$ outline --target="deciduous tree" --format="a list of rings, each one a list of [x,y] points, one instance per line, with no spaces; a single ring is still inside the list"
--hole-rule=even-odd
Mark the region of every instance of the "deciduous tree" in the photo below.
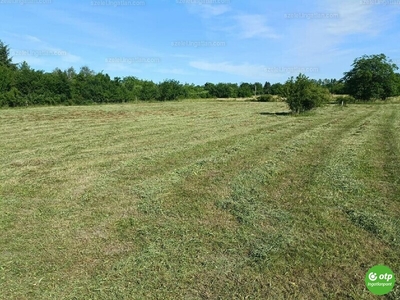
[[[396,64],[395,64],[383,54],[371,55],[369,56],[365,55],[359,58],[355,59],[352,65],[353,68],[348,72],[345,72],[343,79],[345,83],[345,88],[348,93],[357,99],[367,101],[373,99],[385,99],[396,94],[396,77],[395,72],[398,68]]]

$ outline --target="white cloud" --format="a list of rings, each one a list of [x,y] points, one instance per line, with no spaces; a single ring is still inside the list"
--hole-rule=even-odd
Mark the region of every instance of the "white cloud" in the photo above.
[[[190,13],[197,14],[204,18],[209,18],[219,16],[231,10],[231,7],[227,5],[221,5],[201,4],[202,5],[196,4],[189,4],[188,3],[187,8]]]
[[[240,15],[235,17],[238,24],[239,32],[240,37],[245,39],[254,38],[261,38],[274,39],[279,38],[279,35],[275,33],[274,28],[270,27],[265,24],[267,21],[265,17],[261,15],[252,15],[249,14],[245,15]]]
[[[346,36],[346,35],[362,33],[369,34],[377,34],[380,30],[380,20],[376,14],[374,14],[371,5],[364,5],[357,1],[349,1],[338,0],[334,1],[330,1],[329,9],[339,14],[339,17],[328,21],[326,27],[327,33],[339,36]]]
[[[203,15],[208,16],[218,16],[230,11],[230,7],[227,5],[203,5],[201,6]]]
[[[27,46],[22,49],[13,48],[11,52],[12,56],[14,56],[14,60],[18,62],[26,61],[30,63],[30,64],[42,66],[49,65],[50,60],[54,63],[55,59],[61,62],[74,63],[81,61],[80,57],[72,54],[67,51],[60,48],[51,46],[47,42],[40,39],[34,36],[25,35],[23,36],[19,36],[21,39],[27,41]]]
[[[329,14],[333,14],[333,17],[315,19],[293,20],[286,20],[291,26],[288,30],[284,40],[285,44],[284,48],[287,49],[286,57],[290,60],[303,62],[306,65],[314,64],[319,66],[329,64],[342,58],[347,57],[354,57],[354,55],[359,55],[360,47],[348,48],[344,49],[343,45],[350,42],[354,39],[367,41],[375,38],[380,33],[384,31],[387,25],[387,20],[384,20],[382,12],[378,13],[375,5],[364,5],[359,1],[337,0],[328,0],[327,2],[321,3],[315,9]],[[393,17],[386,14],[385,18],[389,20]],[[386,9],[380,6],[380,9]]]
[[[40,43],[41,41],[40,39],[34,36],[26,35],[25,37],[28,41],[33,42],[35,42]]]

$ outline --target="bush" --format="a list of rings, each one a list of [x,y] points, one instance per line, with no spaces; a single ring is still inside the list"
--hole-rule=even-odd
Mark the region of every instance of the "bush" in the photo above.
[[[329,101],[331,97],[329,90],[323,87],[319,86],[303,74],[299,74],[296,79],[290,78],[285,84],[283,90],[283,95],[289,107],[293,113],[299,113],[307,111],[317,107],[321,106]]]
[[[346,105],[351,103],[355,103],[356,101],[356,99],[355,98],[351,96],[346,95],[344,96],[340,96],[335,99],[337,104],[342,105]]]
[[[260,102],[274,102],[275,100],[273,96],[274,95],[268,94],[264,94],[266,95],[261,95],[257,97],[257,101]]]
[[[14,87],[13,88],[2,96],[0,101],[2,106],[6,106],[13,107],[22,106],[26,104],[26,102],[23,98],[18,90]]]

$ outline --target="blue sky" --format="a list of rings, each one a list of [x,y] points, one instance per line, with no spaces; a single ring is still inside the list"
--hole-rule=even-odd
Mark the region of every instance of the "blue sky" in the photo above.
[[[301,72],[312,78],[341,78],[344,72],[349,70],[354,59],[363,55],[384,53],[400,66],[400,0],[289,0],[285,1],[251,0],[247,1],[231,0],[86,0],[0,0],[0,39],[10,47],[14,62],[27,61],[32,68],[50,72],[57,67],[63,70],[72,66],[78,71],[85,64],[95,71],[107,73],[112,77],[134,76],[159,82],[165,79],[176,79],[183,83],[203,84],[207,82],[281,82]]]

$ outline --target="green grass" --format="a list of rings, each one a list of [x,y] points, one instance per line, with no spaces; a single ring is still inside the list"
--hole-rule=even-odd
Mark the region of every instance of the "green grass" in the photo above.
[[[400,278],[400,106],[397,101],[383,105],[350,105],[344,108],[332,105],[301,116],[293,116],[273,113],[287,111],[285,104],[210,100],[203,102],[193,101],[74,107],[48,107],[0,110],[0,299],[374,299],[364,285],[364,275],[375,264],[387,264]],[[400,292],[398,287],[385,298],[398,299]]]

